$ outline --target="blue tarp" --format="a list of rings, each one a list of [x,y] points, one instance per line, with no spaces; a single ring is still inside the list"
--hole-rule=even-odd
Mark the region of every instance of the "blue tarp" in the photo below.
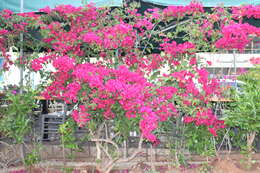
[[[205,7],[212,7],[217,6],[223,4],[225,6],[237,6],[246,4],[259,5],[260,5],[260,0],[200,0]],[[191,0],[143,0],[144,2],[148,2],[156,4],[165,6],[174,5],[187,5],[189,4]]]
[[[101,6],[121,6],[122,4],[122,0],[23,0],[24,3],[24,12],[30,12],[35,11],[35,12],[42,8],[48,6],[52,8],[53,8],[58,5],[63,4],[68,4],[78,7],[76,6],[81,6],[87,3],[93,2],[96,6],[100,7]],[[19,13],[20,11],[20,3],[22,0],[0,0],[0,11],[2,11],[4,9],[8,9],[13,11],[14,12]]]

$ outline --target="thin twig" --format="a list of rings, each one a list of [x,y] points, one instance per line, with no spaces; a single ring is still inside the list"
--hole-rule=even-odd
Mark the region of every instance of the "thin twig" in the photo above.
[[[92,140],[91,138],[91,141],[96,142],[104,142],[112,144],[117,150],[119,154],[119,148],[117,144],[111,140],[107,139],[97,139],[93,138]]]
[[[187,23],[191,21],[191,19],[189,19],[184,21],[183,21],[174,25],[167,27],[164,29],[155,33],[156,34],[164,32],[174,28],[180,25]]]
[[[230,129],[228,129],[224,136],[222,141],[219,147],[218,148],[217,152],[219,152],[221,147],[222,146],[227,135]]]
[[[120,132],[117,132],[117,133],[110,137],[109,139],[111,140],[118,136],[119,134],[120,136]]]
[[[103,147],[101,143],[100,145],[99,145],[101,149],[102,149],[109,159],[110,160],[112,160],[112,158],[110,154],[108,153],[107,148]]]
[[[138,145],[138,149],[129,157],[128,158],[119,160],[119,162],[128,162],[132,160],[136,157],[137,154],[139,154],[142,148],[142,144],[144,139],[143,140],[143,136],[140,136],[139,144]]]
[[[140,136],[138,147],[138,149],[129,157],[123,159],[119,159],[119,157],[115,158],[115,159],[110,161],[106,166],[105,169],[107,170],[113,167],[113,165],[117,162],[119,163],[122,162],[120,163],[124,162],[128,162],[132,160],[136,157],[137,154],[139,154],[142,148],[142,144],[144,139],[143,140],[143,136]]]
[[[151,32],[151,34],[152,34],[156,27],[159,23],[158,23],[156,24],[155,24]],[[146,49],[148,44],[146,44],[142,52],[142,56],[144,54],[145,50]],[[148,39],[148,43],[150,41],[151,37]]]

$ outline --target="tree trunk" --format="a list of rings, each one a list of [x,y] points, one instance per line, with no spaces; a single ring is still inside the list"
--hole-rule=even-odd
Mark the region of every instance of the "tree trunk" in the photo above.
[[[256,132],[251,132],[247,134],[247,146],[248,158],[248,162],[249,166],[251,166],[252,160],[252,153],[253,147],[252,147],[256,134]]]
[[[110,167],[105,170],[98,171],[101,173],[110,173],[110,172],[114,166],[114,165]]]
[[[26,144],[22,143],[20,145],[20,154],[21,152],[20,156],[23,163],[24,164],[25,164],[26,152],[25,145]]]
[[[100,143],[98,142],[96,142],[96,151],[97,149],[96,153],[97,151],[96,155],[96,159],[99,161],[101,161],[101,152]]]
[[[101,163],[96,166],[96,167],[99,173],[110,173],[110,172],[114,166],[114,164],[110,164],[112,165],[108,166],[109,163],[105,164]]]
[[[150,162],[152,171],[155,172],[156,170],[155,165],[154,164],[156,160],[155,157],[155,150],[152,145],[151,143],[150,148]]]
[[[98,173],[110,173],[110,170],[107,170],[97,169],[98,171]]]

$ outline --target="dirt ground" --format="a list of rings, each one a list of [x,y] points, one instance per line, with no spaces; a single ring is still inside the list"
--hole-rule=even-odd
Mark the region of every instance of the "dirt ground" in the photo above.
[[[247,158],[243,155],[239,153],[229,153],[223,152],[217,157],[207,158],[193,154],[185,166],[176,167],[173,161],[169,161],[166,157],[161,157],[155,160],[153,168],[150,166],[152,162],[148,162],[142,161],[132,162],[127,166],[121,165],[121,167],[116,170],[111,171],[110,173],[260,173],[260,153],[256,153],[252,154],[252,161],[249,166]],[[59,160],[49,160],[46,162],[42,162],[36,166],[29,168],[19,167],[15,166],[7,170],[1,170],[0,168],[0,173],[99,173],[93,166],[89,166],[89,163],[83,160],[75,160],[71,162],[64,162],[58,159]],[[155,170],[154,172],[151,170]]]
[[[232,160],[228,158],[224,158],[226,159],[218,160],[216,159],[206,164],[192,164],[188,166],[185,168],[183,167],[179,168],[167,166],[157,166],[155,167],[156,173],[260,173],[260,162],[254,163],[253,162],[250,166],[241,160]],[[0,171],[2,173],[65,173],[100,173],[97,171],[92,167],[83,167],[71,169],[72,168],[49,168],[37,167],[33,167],[31,168],[27,168],[26,172],[24,169],[13,171]],[[122,170],[114,170],[110,172],[112,173],[151,173],[152,168],[148,165],[143,163],[138,163],[138,164],[134,166],[130,169]]]

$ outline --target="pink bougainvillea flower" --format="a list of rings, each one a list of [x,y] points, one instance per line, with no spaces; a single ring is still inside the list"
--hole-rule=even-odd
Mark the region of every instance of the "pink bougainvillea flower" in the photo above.
[[[223,37],[216,42],[216,47],[219,48],[230,50],[231,49],[237,49],[241,51],[243,51],[246,46],[251,40],[250,35],[254,35],[259,36],[260,34],[260,28],[255,27],[246,23],[244,24],[231,24],[223,27],[221,32],[222,32]]]
[[[232,17],[238,20],[240,20],[244,17],[251,18],[260,19],[260,12],[259,14],[260,9],[260,5],[252,6],[254,5],[246,5],[244,6],[236,7],[232,7]]]
[[[256,65],[260,64],[260,57],[254,58],[256,57],[253,57],[250,59],[250,63],[254,65]]]

